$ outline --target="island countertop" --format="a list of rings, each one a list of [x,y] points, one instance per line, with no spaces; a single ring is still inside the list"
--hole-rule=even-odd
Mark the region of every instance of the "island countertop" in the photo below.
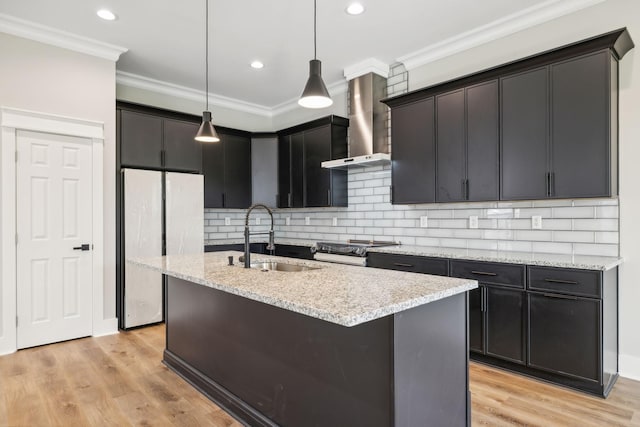
[[[321,268],[299,272],[265,271],[252,268],[246,269],[236,260],[241,253],[235,251],[185,255],[176,255],[139,259],[129,259],[128,262],[150,268],[168,275],[274,306],[348,327],[360,324],[477,288],[477,281],[470,280],[370,268],[254,254],[251,262],[275,261]],[[236,265],[228,266],[228,256],[234,256]]]

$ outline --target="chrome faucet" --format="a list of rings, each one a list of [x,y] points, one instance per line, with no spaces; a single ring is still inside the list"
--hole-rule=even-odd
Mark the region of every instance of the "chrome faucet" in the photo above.
[[[272,253],[275,249],[274,240],[274,223],[272,210],[264,204],[253,204],[248,210],[245,217],[244,238],[245,242],[244,247],[244,268],[250,268],[250,235],[260,235],[269,234],[269,242],[266,249]],[[270,231],[267,233],[264,232],[250,233],[249,228],[249,220],[250,214],[252,210],[259,207],[264,208],[270,214],[271,224]]]

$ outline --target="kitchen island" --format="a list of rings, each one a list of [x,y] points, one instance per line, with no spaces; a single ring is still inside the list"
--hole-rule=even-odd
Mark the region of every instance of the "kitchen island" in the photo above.
[[[253,262],[269,261],[305,266],[309,270],[294,272],[243,268],[239,265],[228,266],[228,256],[238,257],[240,252],[215,252],[206,254],[172,256],[130,261],[166,273],[166,318],[167,339],[164,363],[247,425],[320,426],[392,426],[441,425],[464,426],[470,424],[470,402],[468,383],[467,291],[477,287],[477,281],[266,256],[254,256]]]

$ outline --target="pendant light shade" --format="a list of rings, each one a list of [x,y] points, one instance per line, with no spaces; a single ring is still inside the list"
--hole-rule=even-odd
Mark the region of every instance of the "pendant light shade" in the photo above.
[[[322,79],[321,72],[321,61],[317,59],[316,54],[317,49],[316,12],[317,8],[316,4],[316,0],[314,0],[314,59],[310,61],[309,70],[309,77],[302,94],[298,102],[299,105],[306,108],[323,108],[331,106],[333,102],[325,85]]]
[[[208,99],[209,92],[208,83],[209,78],[208,71],[208,59],[209,19],[208,0],[205,0],[205,23],[206,21],[205,30],[205,75],[206,109],[203,113],[202,122],[194,139],[200,142],[219,142],[220,139],[212,123],[212,116],[209,110]]]
[[[203,120],[195,137],[195,140],[201,142],[219,142],[220,139],[215,129],[212,124],[211,119],[211,112],[207,111],[203,111]]]

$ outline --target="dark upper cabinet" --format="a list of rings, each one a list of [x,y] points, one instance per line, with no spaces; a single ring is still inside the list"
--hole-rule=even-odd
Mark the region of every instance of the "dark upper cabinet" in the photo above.
[[[391,135],[392,150],[391,154],[392,166],[392,185],[391,198],[393,204],[422,203],[435,202],[435,119],[434,98],[430,97],[413,103],[400,105],[391,108],[391,118],[392,122]]]
[[[466,191],[467,201],[484,201],[497,200],[499,196],[499,87],[498,80],[494,80],[465,88],[466,102],[466,112],[467,150],[466,154],[467,162]]]
[[[248,133],[240,132],[225,132],[225,129],[219,128],[217,130],[221,140],[215,143],[203,143],[203,162],[205,202],[205,208],[246,208],[250,206],[252,201],[251,182],[251,139]]]
[[[524,200],[554,198],[610,197],[617,194],[618,92],[618,62],[634,45],[625,28],[436,85],[383,100],[391,109],[392,161],[392,203],[408,203],[507,200]],[[435,132],[432,116],[435,97]],[[435,140],[435,152],[430,150]]]
[[[250,206],[252,201],[251,172],[251,138],[248,136],[230,135],[220,134],[224,147],[224,208],[246,208]]]
[[[498,200],[498,148],[499,144],[498,125],[498,82],[493,80],[436,96],[436,132],[437,172],[436,178],[437,188],[436,201],[441,202]]]
[[[540,199],[548,197],[548,136],[549,132],[548,95],[548,68],[544,67],[501,79],[501,171],[501,200]]]
[[[224,143],[221,141],[216,143],[203,143],[202,149],[203,153],[202,163],[204,178],[204,208],[220,208],[224,207],[224,182],[225,166]]]
[[[551,171],[550,195],[554,198],[611,196],[612,192],[612,172],[611,127],[617,127],[617,123],[611,120],[611,108],[616,108],[616,101],[612,94],[617,88],[617,83],[611,79],[617,75],[617,62],[612,59],[608,50],[595,53],[551,65]]]
[[[436,177],[437,187],[436,200],[440,202],[461,201],[466,199],[466,156],[465,101],[465,91],[462,89],[436,96],[436,123],[437,173]]]
[[[126,110],[120,110],[120,127],[119,131],[120,141],[120,162],[122,167],[135,167],[159,169],[163,167],[163,118],[154,115]]]
[[[290,128],[279,132],[278,194],[277,199],[279,208],[342,206],[347,206],[347,172],[343,170],[325,169],[320,166],[323,161],[346,157],[347,151],[347,132],[348,120],[337,116],[330,116]]]
[[[164,168],[170,170],[196,172],[202,171],[202,144],[194,139],[199,127],[199,123],[170,119],[164,119],[163,124],[164,158]]]

